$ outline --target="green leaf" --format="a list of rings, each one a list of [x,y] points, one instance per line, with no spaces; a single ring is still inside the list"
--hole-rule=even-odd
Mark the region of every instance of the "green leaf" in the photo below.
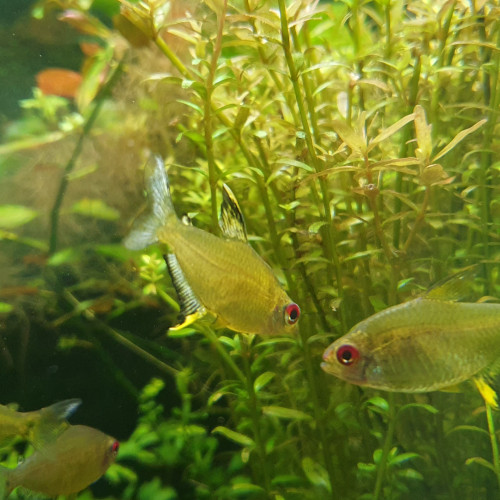
[[[402,412],[404,410],[413,408],[422,409],[432,414],[436,414],[439,413],[439,410],[429,404],[417,403],[410,403],[405,405],[400,408],[398,413]]]
[[[246,447],[254,447],[255,445],[254,441],[249,437],[245,435],[222,426],[218,426],[211,431],[215,434],[220,434],[232,441]]]
[[[285,159],[278,159],[276,163],[281,164],[290,165],[310,172],[314,172],[314,168],[305,163],[297,160],[284,158]]]
[[[308,457],[304,457],[302,461],[302,467],[306,476],[311,483],[316,486],[321,486],[325,488],[331,493],[331,485],[329,479],[328,474],[324,467],[320,464]]]
[[[478,122],[474,125],[460,132],[433,158],[433,162],[445,155],[467,136],[474,132],[487,122],[487,119],[483,119]]]
[[[476,432],[482,434],[487,437],[489,437],[489,432],[484,429],[476,426],[468,425],[460,425],[455,427],[448,432],[447,431],[447,436],[453,432],[460,431],[467,431]]]
[[[276,406],[263,406],[262,409],[263,413],[269,416],[273,416],[279,418],[295,420],[308,420],[312,418],[312,417],[304,412],[297,410]]]
[[[257,485],[250,483],[238,483],[231,486],[230,490],[229,495],[234,496],[245,496],[249,494],[255,493],[259,493],[261,494],[265,492],[263,488]]]
[[[494,472],[496,474],[495,468],[493,464],[490,462],[481,457],[473,457],[466,460],[465,464],[468,465],[475,463],[487,468]]]
[[[387,413],[389,410],[389,405],[387,401],[383,398],[378,396],[375,396],[366,401],[365,405],[370,405],[381,411],[383,413]]]
[[[420,454],[409,452],[405,452],[407,453],[402,453],[394,457],[389,459],[388,462],[391,465],[398,465],[409,460],[411,460],[415,458],[420,458]]]
[[[415,114],[413,113],[406,116],[399,120],[391,126],[385,129],[373,139],[370,142],[368,150],[371,150],[374,146],[392,136],[404,126],[409,123],[415,119]]]
[[[11,304],[0,302],[0,314],[3,314],[10,313],[14,308]]]
[[[19,205],[0,205],[0,228],[10,229],[21,226],[29,222],[38,216],[38,212],[27,207]]]
[[[57,266],[70,263],[75,262],[79,260],[81,255],[81,251],[77,249],[73,248],[67,248],[53,254],[48,260],[47,264],[51,266]]]
[[[416,105],[414,111],[415,118],[414,121],[418,146],[418,150],[416,152],[418,158],[422,161],[426,162],[430,157],[432,149],[432,140],[431,136],[432,126],[427,124],[425,112],[422,106]]]
[[[258,376],[254,382],[254,388],[255,392],[257,392],[265,386],[274,378],[275,374],[275,373],[268,371],[267,371]]]
[[[353,152],[362,154],[366,153],[367,147],[366,141],[364,137],[345,122],[338,120],[333,120],[332,124],[334,131],[338,134],[342,141],[346,143]]]
[[[72,205],[71,211],[78,214],[104,220],[117,220],[120,216],[119,212],[115,209],[109,206],[103,201],[99,199],[94,199],[84,198]]]

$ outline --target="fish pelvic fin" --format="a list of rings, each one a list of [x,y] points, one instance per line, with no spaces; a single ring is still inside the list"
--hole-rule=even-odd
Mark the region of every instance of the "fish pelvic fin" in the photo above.
[[[477,388],[484,400],[486,404],[493,408],[493,409],[497,410],[499,409],[498,402],[498,397],[497,393],[486,379],[484,376],[478,376],[474,377],[474,381]]]
[[[39,410],[39,418],[31,430],[29,439],[33,444],[36,449],[39,449],[47,443],[52,441],[58,437],[63,431],[67,429],[69,425],[67,420],[76,410],[80,405],[82,401],[79,399],[68,399],[56,403],[48,407]]]
[[[158,241],[158,230],[166,225],[171,218],[176,218],[173,204],[171,198],[168,178],[162,158],[157,155],[152,155],[145,167],[145,182],[148,195],[148,205],[145,213],[141,214],[134,222],[130,232],[123,241],[126,248],[133,250],[140,250]]]
[[[226,238],[235,239],[247,242],[247,235],[245,221],[237,200],[234,194],[228,186],[224,183],[223,188],[223,199],[220,211],[219,224],[221,231]]]
[[[182,319],[180,324],[170,328],[172,330],[177,331],[191,324],[206,314],[206,309],[200,302],[192,290],[184,275],[175,255],[173,254],[166,254],[164,257],[168,271],[175,289],[178,296],[181,310],[180,313]]]

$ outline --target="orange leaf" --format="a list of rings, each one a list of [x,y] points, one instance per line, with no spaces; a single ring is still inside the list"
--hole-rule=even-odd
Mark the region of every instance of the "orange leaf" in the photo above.
[[[50,68],[41,71],[36,76],[37,85],[44,94],[49,95],[53,95],[70,98],[74,98],[78,90],[82,80],[82,76],[78,73],[67,69]]]

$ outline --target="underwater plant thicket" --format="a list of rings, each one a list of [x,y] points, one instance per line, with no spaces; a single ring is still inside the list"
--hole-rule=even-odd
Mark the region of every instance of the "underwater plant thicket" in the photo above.
[[[357,322],[375,312],[405,300],[468,265],[480,263],[477,280],[481,295],[499,296],[498,266],[488,264],[498,260],[500,212],[499,184],[500,6],[497,1],[351,0],[331,2],[210,1],[206,2],[43,0],[33,8],[41,23],[50,15],[69,25],[87,46],[82,67],[82,85],[74,99],[46,95],[35,87],[33,97],[22,102],[24,115],[6,129],[0,149],[0,180],[13,187],[27,165],[48,157],[59,166],[45,190],[46,204],[34,206],[35,193],[23,200],[23,184],[0,208],[0,250],[6,271],[0,279],[0,328],[13,369],[5,376],[14,383],[3,395],[31,410],[39,400],[29,383],[43,393],[50,382],[53,398],[82,397],[81,417],[114,435],[121,419],[129,422],[117,432],[122,444],[118,459],[100,482],[77,498],[164,499],[446,499],[499,498],[500,469],[495,435],[488,431],[482,398],[469,384],[460,393],[390,394],[351,386],[320,371],[323,349]],[[188,214],[196,226],[217,233],[222,183],[228,183],[241,204],[253,248],[268,262],[302,312],[295,337],[260,337],[219,330],[203,320],[182,331],[166,333],[177,321],[177,299],[163,262],[161,247],[130,253],[120,243],[142,200],[142,167],[151,150],[165,157],[177,214]],[[65,368],[66,377],[36,375],[53,365],[54,351]],[[96,370],[107,388],[110,380],[120,404],[112,405],[91,371]],[[20,447],[3,449],[6,464],[15,465]]]

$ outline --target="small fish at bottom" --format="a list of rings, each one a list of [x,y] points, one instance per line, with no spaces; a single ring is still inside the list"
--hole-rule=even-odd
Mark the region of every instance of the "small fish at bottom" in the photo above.
[[[22,487],[35,492],[54,497],[58,495],[71,495],[84,489],[101,477],[115,460],[119,447],[118,441],[96,429],[81,425],[74,425],[67,428],[57,438],[38,449],[23,462],[14,469],[0,468],[0,498],[7,498],[15,488]]]

